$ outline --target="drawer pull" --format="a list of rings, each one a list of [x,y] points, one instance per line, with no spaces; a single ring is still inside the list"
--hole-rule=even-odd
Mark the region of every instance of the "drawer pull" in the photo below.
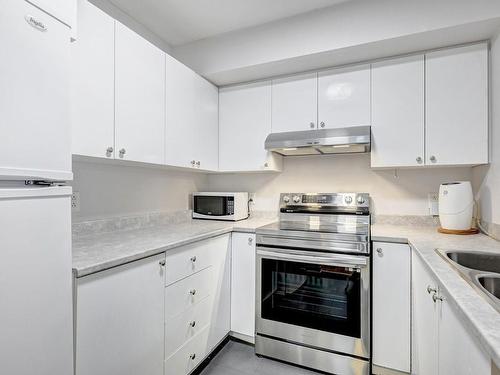
[[[191,360],[195,360],[196,356],[196,355],[197,354],[193,353],[189,355],[189,357]]]
[[[190,261],[191,259],[191,262],[194,262],[192,263],[196,262],[196,258],[197,260],[196,256],[192,256],[194,257],[191,257]]]
[[[190,293],[193,297],[196,293],[196,289],[192,289],[191,291],[190,289]]]
[[[194,321],[192,321],[189,323],[190,327],[194,328],[196,325],[196,321],[192,320]]]

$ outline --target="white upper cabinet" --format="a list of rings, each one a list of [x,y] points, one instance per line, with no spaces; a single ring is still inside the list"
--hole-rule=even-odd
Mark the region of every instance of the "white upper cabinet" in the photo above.
[[[224,171],[246,171],[281,170],[281,158],[266,151],[264,147],[265,139],[271,132],[271,81],[249,84],[224,88],[219,90],[219,170]]]
[[[69,26],[74,26],[76,6],[76,0],[29,0],[29,2],[42,9],[46,12],[64,23]]]
[[[354,126],[371,125],[370,92],[370,65],[362,65],[358,66],[335,69],[318,73],[318,116],[319,128],[338,128]]]
[[[167,109],[166,114],[167,118],[166,125],[166,164],[181,167],[188,167],[209,170],[217,170],[218,166],[218,89],[193,71],[167,54],[166,59],[166,105]]]
[[[310,74],[299,75],[278,79],[272,80],[272,133],[282,132],[308,130],[317,128],[317,73],[308,73]]]
[[[442,50],[426,54],[426,163],[433,165],[466,165],[483,164],[488,162],[488,48],[486,43],[457,48]]]
[[[71,114],[72,140],[72,153],[82,155],[97,157],[114,157],[114,20],[109,16],[86,0],[78,0],[78,39],[71,44]]]
[[[423,166],[425,157],[424,152],[424,55],[418,55],[375,63],[372,66],[372,138],[371,167],[378,167]]]
[[[69,86],[70,28],[25,1],[13,0],[2,1],[2,9],[0,13],[0,44],[2,48],[0,63],[0,179],[38,179],[71,180],[71,146],[69,104]]]
[[[165,53],[120,23],[115,21],[115,135],[116,157],[120,159],[159,164],[164,164],[165,155]]]

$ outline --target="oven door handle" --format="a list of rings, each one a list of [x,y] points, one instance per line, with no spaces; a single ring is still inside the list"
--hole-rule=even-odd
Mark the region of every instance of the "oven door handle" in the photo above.
[[[297,261],[305,263],[328,265],[345,267],[347,266],[359,268],[367,267],[368,264],[367,257],[363,256],[356,256],[341,254],[328,254],[306,251],[301,251],[286,249],[288,250],[271,248],[265,248],[261,247],[257,249],[257,255],[267,259],[273,259],[293,261]]]

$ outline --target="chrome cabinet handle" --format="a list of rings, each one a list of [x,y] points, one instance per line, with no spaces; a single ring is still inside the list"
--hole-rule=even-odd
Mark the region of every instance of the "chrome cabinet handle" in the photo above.
[[[200,161],[197,161],[196,164],[197,167],[200,167],[201,163]]]
[[[190,327],[194,328],[196,325],[196,320],[195,322],[194,320],[190,322],[189,325]]]
[[[323,128],[325,127],[325,123],[324,122],[320,122],[320,127]]]
[[[416,161],[418,164],[422,164],[423,160],[422,157],[418,157],[417,156]]]
[[[114,148],[110,146],[110,148],[109,146],[106,150],[106,153],[107,157],[110,157],[114,150]]]
[[[196,262],[197,258],[198,257],[194,256],[190,258],[191,262],[194,262],[192,263]]]
[[[190,162],[193,167],[195,166],[196,162],[197,161],[193,160]]]
[[[433,288],[429,285],[428,284],[427,289],[428,294],[435,293],[437,293],[437,289]]]
[[[253,243],[253,238],[249,237],[248,240],[248,245],[250,245],[250,247]]]
[[[164,267],[166,265],[166,261],[164,260],[160,260],[159,263],[160,266]]]
[[[197,354],[193,353],[189,355],[189,357],[191,360],[195,360],[196,356],[196,355]]]
[[[311,129],[315,128],[315,123],[314,122],[310,122],[310,124],[309,124]]]
[[[433,155],[430,157],[430,161],[433,163],[436,163],[437,162],[437,158]]]
[[[120,157],[123,157],[125,155],[126,151],[123,147],[122,149],[119,150]]]
[[[268,168],[269,164],[267,162],[265,163],[264,164],[264,168]]]
[[[433,301],[434,303],[438,301],[441,301],[442,303],[443,299],[442,297],[437,295],[437,293],[434,293],[432,296]]]
[[[191,289],[189,293],[193,296],[196,294],[196,289],[192,289],[192,291]]]
[[[383,251],[382,248],[377,248],[376,251],[379,255],[383,255]]]

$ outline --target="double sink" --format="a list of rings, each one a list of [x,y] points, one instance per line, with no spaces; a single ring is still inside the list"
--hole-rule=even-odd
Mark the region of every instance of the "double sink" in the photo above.
[[[486,298],[491,305],[500,312],[500,254],[485,252],[455,251],[436,249],[437,253],[453,266],[458,272],[467,282],[480,291]]]

